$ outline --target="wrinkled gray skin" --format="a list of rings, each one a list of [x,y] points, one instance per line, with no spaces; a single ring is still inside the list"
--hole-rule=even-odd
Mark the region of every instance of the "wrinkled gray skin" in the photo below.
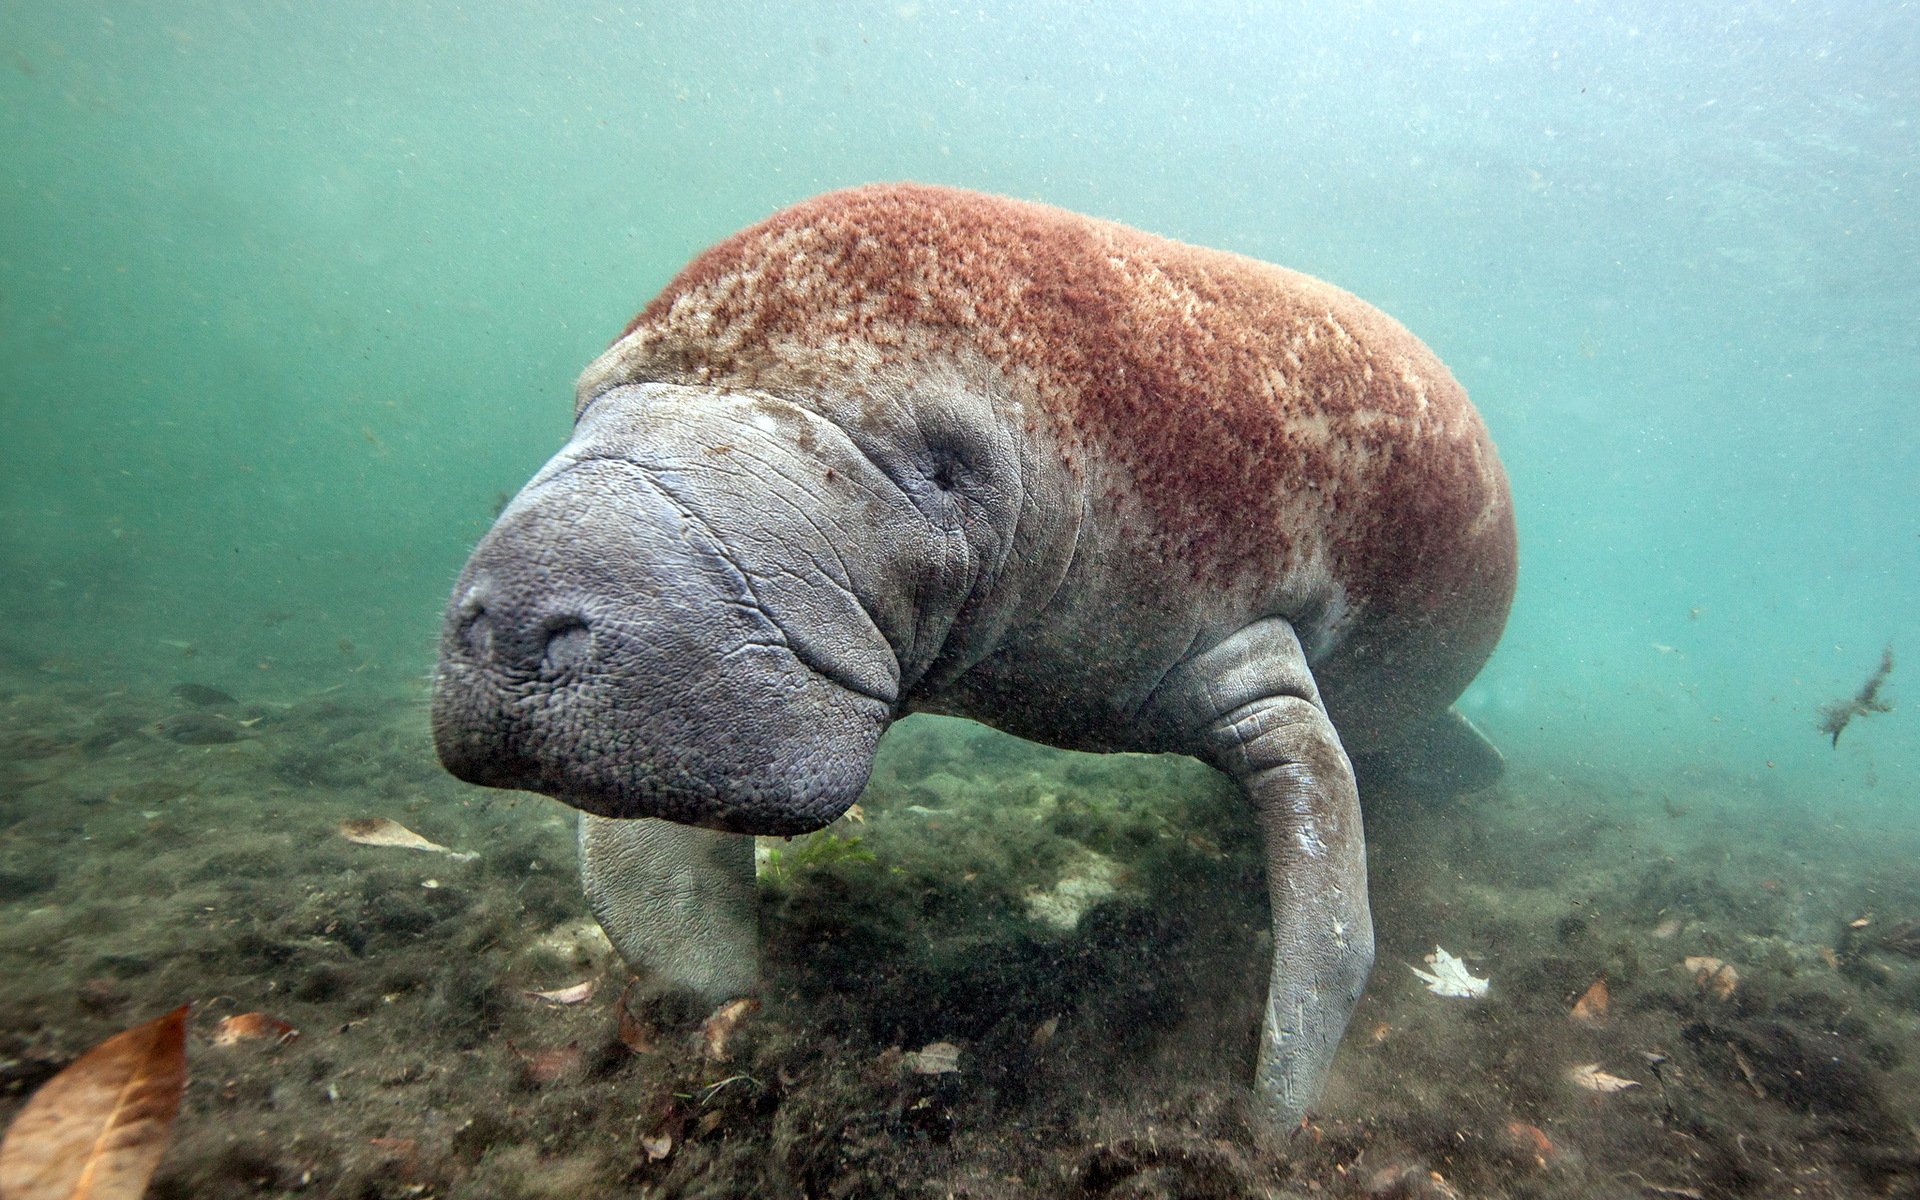
[[[829,823],[860,795],[880,734],[907,710],[955,712],[1054,746],[1190,753],[1234,777],[1249,796],[1265,845],[1276,953],[1255,1084],[1281,1123],[1294,1123],[1319,1093],[1374,956],[1354,770],[1321,702],[1304,647],[1327,649],[1325,581],[1298,581],[1299,596],[1256,596],[1147,577],[1113,545],[1097,472],[1072,482],[1044,437],[965,380],[899,379],[854,401],[823,394],[802,405],[768,395],[649,383],[597,383],[590,368],[574,438],[505,510],[465,567],[447,614],[433,710],[437,744],[446,767],[470,782],[545,792],[585,811],[580,839],[586,891],[616,946],[641,972],[718,1002],[757,986],[753,861],[749,834],[797,834]],[[1497,769],[1497,755],[1449,713],[1425,737],[1433,763],[1480,783]]]

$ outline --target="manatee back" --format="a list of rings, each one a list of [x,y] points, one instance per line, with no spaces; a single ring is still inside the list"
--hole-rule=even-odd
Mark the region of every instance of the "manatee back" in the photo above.
[[[758,388],[793,396],[855,380],[987,363],[1017,410],[1097,505],[1115,551],[1155,565],[1167,586],[1230,596],[1251,615],[1283,615],[1300,622],[1324,696],[1345,739],[1359,750],[1389,746],[1445,710],[1483,664],[1503,628],[1516,574],[1513,520],[1506,478],[1488,434],[1459,384],[1420,340],[1376,308],[1318,279],[1237,255],[1190,246],[1059,209],[949,188],[880,184],[817,197],[742,231],[699,256],[644,309],[580,384],[585,398],[616,378]]]

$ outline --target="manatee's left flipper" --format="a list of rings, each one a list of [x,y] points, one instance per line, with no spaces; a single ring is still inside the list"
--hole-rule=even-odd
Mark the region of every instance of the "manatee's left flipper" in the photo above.
[[[758,924],[753,837],[681,825],[653,818],[609,819],[581,813],[579,845],[583,886],[595,915],[621,957],[644,979],[663,988],[690,991],[710,1006],[754,992],[758,984]]]
[[[1298,639],[1286,621],[1270,618],[1250,625],[1216,647],[1184,663],[1168,676],[1156,694],[1154,718],[1190,729],[1191,750],[1239,782],[1254,807],[1264,846],[1274,939],[1274,957],[1254,1087],[1283,1127],[1298,1122],[1324,1088],[1337,1047],[1372,967],[1374,949],[1359,801],[1351,765],[1324,708]]]

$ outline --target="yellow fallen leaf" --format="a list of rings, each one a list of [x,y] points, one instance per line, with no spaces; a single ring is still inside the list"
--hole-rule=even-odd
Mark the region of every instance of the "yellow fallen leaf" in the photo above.
[[[1614,1093],[1641,1086],[1638,1082],[1603,1071],[1597,1062],[1572,1067],[1567,1074],[1570,1081],[1583,1088],[1602,1093]]]
[[[442,853],[463,861],[476,859],[478,854],[458,852],[429,840],[395,821],[382,817],[343,820],[339,828],[340,835],[349,841],[365,845],[403,848]]]
[[[167,1147],[187,1079],[185,1005],[166,1015],[113,1036],[94,1047],[42,1086],[16,1117],[0,1145],[0,1194],[8,1200],[139,1200]]]

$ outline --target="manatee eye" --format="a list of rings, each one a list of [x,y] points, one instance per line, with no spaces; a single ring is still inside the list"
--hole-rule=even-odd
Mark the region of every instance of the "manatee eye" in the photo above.
[[[927,477],[929,482],[943,493],[958,490],[970,474],[968,465],[963,457],[957,450],[947,447],[933,447],[930,451],[930,459]]]

